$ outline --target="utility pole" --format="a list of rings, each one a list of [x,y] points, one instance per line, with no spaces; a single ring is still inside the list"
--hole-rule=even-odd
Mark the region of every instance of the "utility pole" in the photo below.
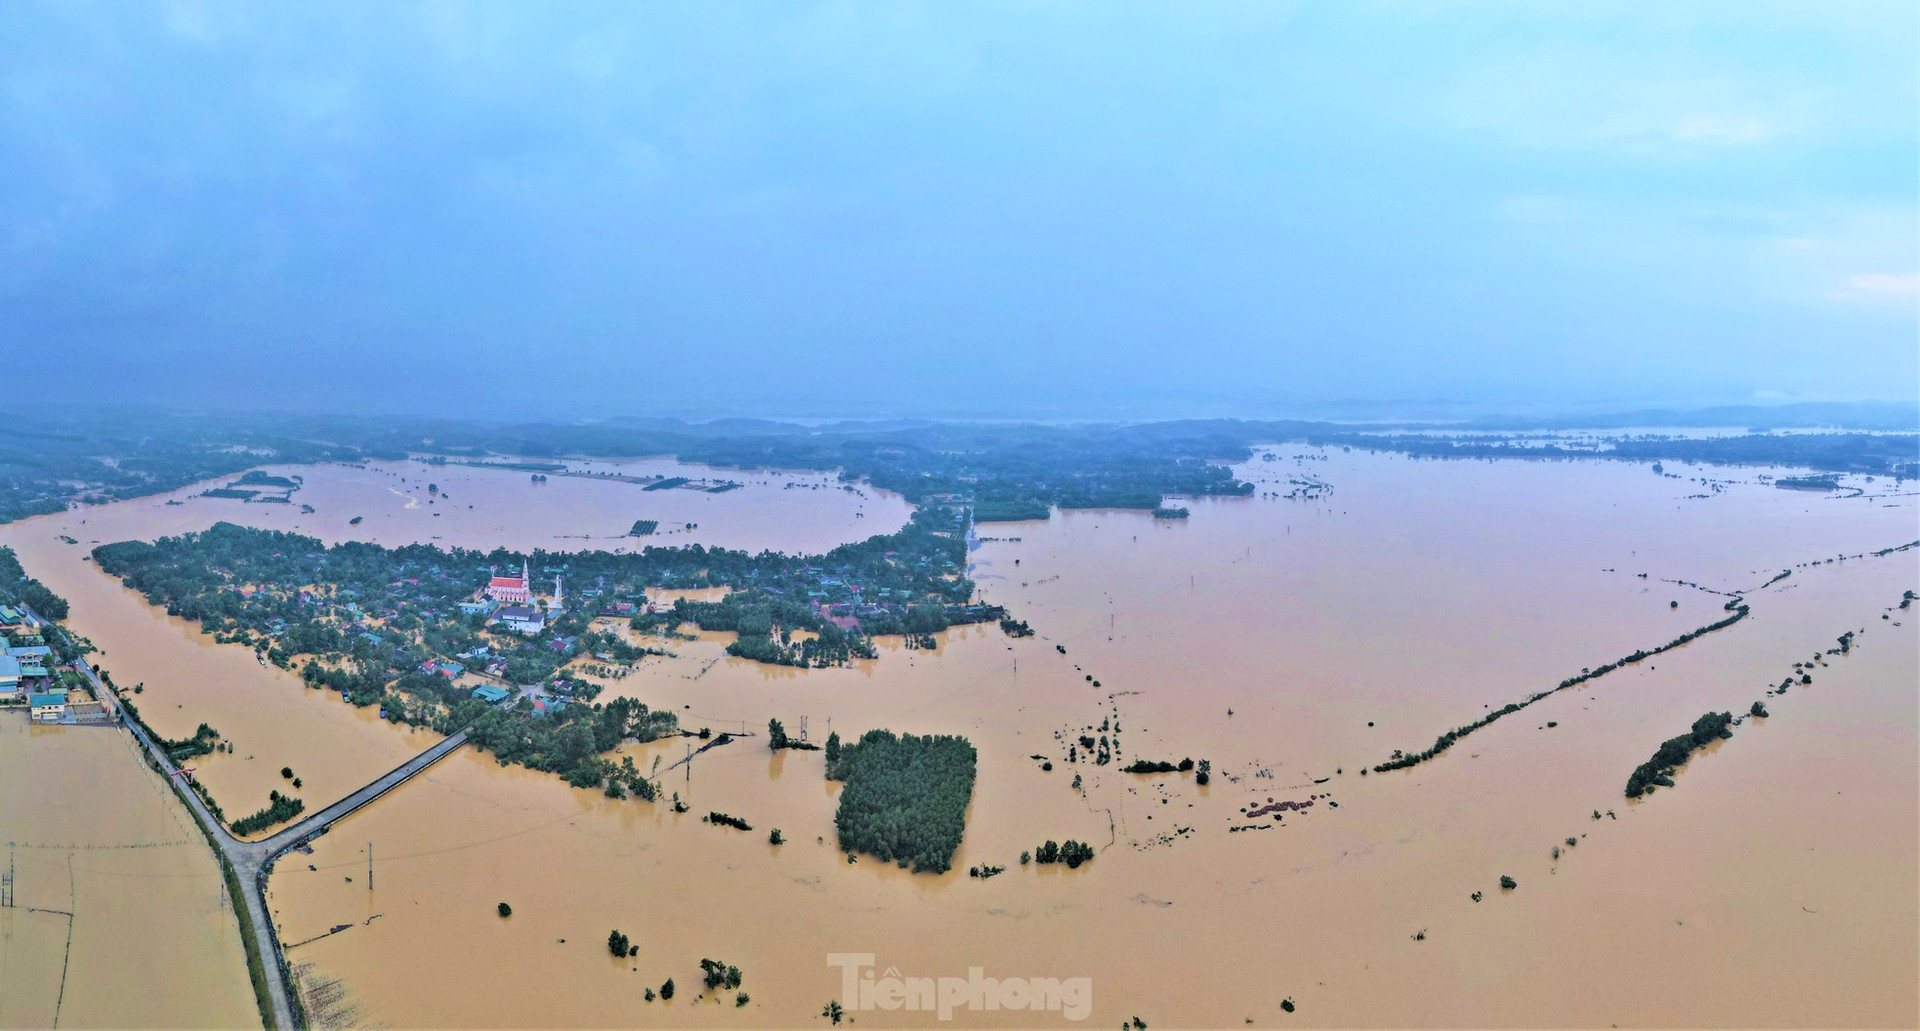
[[[373,890],[374,883],[373,862],[373,845],[369,840],[368,847],[368,869],[367,880],[369,893]]]

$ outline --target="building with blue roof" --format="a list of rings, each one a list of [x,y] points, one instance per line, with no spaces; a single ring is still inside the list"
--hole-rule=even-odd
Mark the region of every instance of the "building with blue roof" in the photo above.
[[[52,693],[31,693],[28,700],[31,710],[31,719],[35,722],[58,722],[65,716],[67,697],[64,691]]]

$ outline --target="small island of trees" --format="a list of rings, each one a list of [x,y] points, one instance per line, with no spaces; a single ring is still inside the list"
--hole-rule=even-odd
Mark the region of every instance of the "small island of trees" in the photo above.
[[[855,743],[842,746],[836,734],[829,737],[826,750],[828,779],[844,782],[835,819],[840,847],[848,853],[864,852],[917,872],[946,873],[964,834],[965,817],[976,775],[976,750],[964,737],[898,735],[886,730],[871,730]]]
[[[1635,769],[1627,782],[1625,793],[1628,798],[1640,797],[1654,786],[1673,787],[1671,776],[1677,767],[1686,763],[1694,751],[1706,746],[1716,739],[1726,739],[1732,736],[1730,728],[1733,718],[1730,712],[1713,713],[1709,712],[1697,719],[1690,732],[1664,741],[1650,760]]]

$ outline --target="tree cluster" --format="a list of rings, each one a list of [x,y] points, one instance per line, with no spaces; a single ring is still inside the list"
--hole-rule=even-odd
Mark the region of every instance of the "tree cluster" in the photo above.
[[[841,746],[835,736],[829,738],[827,749],[827,778],[844,782],[836,816],[839,846],[847,852],[864,852],[917,872],[946,872],[964,835],[965,815],[976,776],[976,750],[965,738],[951,735],[919,736],[874,729],[852,744]]]
[[[1043,864],[1063,863],[1069,867],[1076,869],[1085,862],[1092,860],[1096,853],[1091,845],[1070,839],[1063,844],[1058,844],[1049,838],[1033,852],[1034,863]]]
[[[1694,751],[1718,739],[1730,738],[1733,717],[1730,712],[1709,713],[1697,718],[1690,732],[1664,741],[1650,760],[1635,769],[1628,780],[1625,792],[1627,797],[1640,797],[1652,786],[1672,787],[1674,783],[1671,776],[1677,767],[1686,763]]]
[[[235,821],[230,825],[234,834],[241,836],[249,835],[281,823],[291,820],[304,811],[304,803],[301,799],[283,795],[276,790],[270,792],[270,804],[258,812]]]

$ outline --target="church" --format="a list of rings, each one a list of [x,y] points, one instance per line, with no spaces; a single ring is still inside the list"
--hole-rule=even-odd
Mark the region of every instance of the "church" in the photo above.
[[[523,559],[523,569],[519,576],[509,576],[493,575],[486,590],[487,596],[493,600],[505,604],[528,604],[532,599],[529,571]]]

